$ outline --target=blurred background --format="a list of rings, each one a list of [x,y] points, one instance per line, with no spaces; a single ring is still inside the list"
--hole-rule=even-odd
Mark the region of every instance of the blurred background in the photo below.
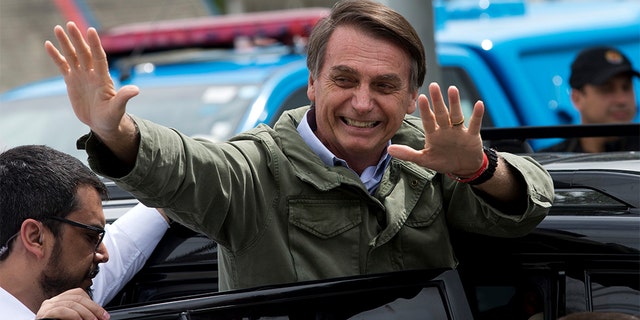
[[[74,141],[88,129],[76,119],[69,104],[65,85],[43,47],[45,40],[54,40],[53,27],[73,19],[83,31],[88,26],[97,27],[109,59],[109,68],[115,86],[137,85],[142,92],[126,106],[129,112],[163,125],[179,129],[185,134],[221,141],[262,123],[273,125],[283,111],[310,103],[307,96],[306,38],[316,21],[326,15],[335,0],[0,0],[0,148],[25,144],[46,144],[82,158],[87,156],[76,149]],[[425,85],[436,80],[444,90],[451,85],[458,86],[464,117],[469,120],[475,101],[483,100],[486,108],[482,128],[578,124],[581,117],[570,101],[568,80],[571,62],[579,51],[589,46],[604,45],[615,47],[625,53],[636,67],[640,65],[640,0],[378,0],[401,13],[415,28],[425,45],[427,70]],[[533,150],[551,145],[555,140],[528,140]],[[640,79],[635,78],[634,85],[640,88]]]
[[[48,77],[57,75],[57,71],[44,51],[43,43],[47,40],[53,40],[53,27],[58,24],[63,25],[67,20],[62,13],[71,11],[70,4],[85,4],[85,12],[93,16],[93,22],[96,27],[109,28],[123,24],[131,23],[206,16],[223,12],[258,11],[316,6],[330,7],[336,0],[229,0],[225,1],[205,0],[182,0],[176,1],[162,0],[0,0],[0,93],[13,87]]]

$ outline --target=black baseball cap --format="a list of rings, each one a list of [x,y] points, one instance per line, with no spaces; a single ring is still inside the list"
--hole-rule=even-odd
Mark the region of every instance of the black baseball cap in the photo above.
[[[615,75],[622,73],[627,73],[633,76],[640,77],[640,73],[632,67],[630,60],[620,51],[611,47],[596,47],[582,50],[577,56],[571,66],[571,75],[569,81],[570,86],[577,89],[581,88],[586,84],[599,85],[604,84],[610,78]]]

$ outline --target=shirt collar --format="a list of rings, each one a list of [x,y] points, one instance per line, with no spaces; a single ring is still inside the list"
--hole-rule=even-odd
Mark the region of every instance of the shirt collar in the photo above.
[[[316,128],[315,123],[315,111],[313,107],[306,112],[297,128],[297,131],[305,142],[322,161],[326,165],[331,167],[340,165],[349,168],[349,167],[346,161],[335,156],[318,138],[314,132]],[[382,178],[384,171],[390,160],[390,156],[385,149],[385,150],[376,166],[367,167],[360,176],[360,179],[367,188],[371,195],[377,188]],[[391,144],[390,140],[387,145]],[[312,130],[312,124],[314,128]]]
[[[19,300],[4,289],[0,286],[0,310],[2,311],[3,319],[31,319],[35,318],[35,314],[28,308]]]

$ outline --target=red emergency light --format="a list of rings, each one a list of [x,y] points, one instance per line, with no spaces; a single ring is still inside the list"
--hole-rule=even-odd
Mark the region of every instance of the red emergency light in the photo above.
[[[329,8],[305,8],[301,9],[282,10],[237,14],[154,22],[129,24],[102,31],[100,33],[102,44],[107,54],[112,55],[126,54],[135,51],[156,51],[180,48],[209,47],[233,47],[237,37],[262,38],[269,38],[285,43],[289,42],[293,37],[308,37],[314,25],[322,18],[329,14]]]

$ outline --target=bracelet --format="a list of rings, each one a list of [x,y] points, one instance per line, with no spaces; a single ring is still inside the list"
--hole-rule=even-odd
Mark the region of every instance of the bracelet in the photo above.
[[[460,177],[447,173],[450,178],[459,182],[466,183],[472,185],[477,185],[485,182],[491,178],[494,174],[497,167],[498,161],[498,156],[495,150],[489,148],[483,147],[483,162],[481,168],[477,171],[470,177]]]
[[[487,155],[483,151],[483,162],[480,168],[473,174],[469,177],[462,177],[456,176],[450,173],[446,174],[452,179],[456,181],[464,183],[468,183],[480,177],[488,167],[488,159]]]
[[[484,172],[476,179],[472,181],[468,182],[468,184],[473,185],[477,185],[483,183],[492,178],[496,170],[498,163],[498,155],[495,149],[483,147],[484,152],[488,159],[488,166]]]

